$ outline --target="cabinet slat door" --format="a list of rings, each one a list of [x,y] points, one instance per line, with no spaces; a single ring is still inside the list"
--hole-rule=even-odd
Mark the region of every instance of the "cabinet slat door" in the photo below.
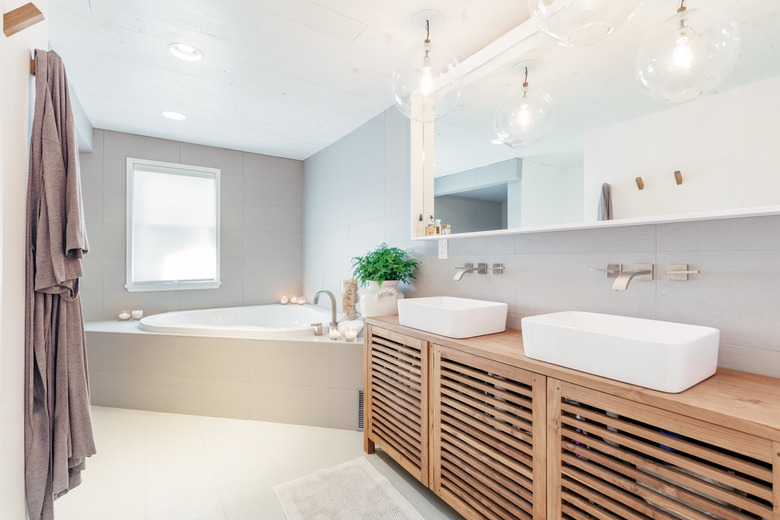
[[[548,462],[550,470],[549,508],[552,519],[657,519],[740,520],[777,518],[776,467],[777,459],[771,441],[702,421],[551,379],[548,383]]]
[[[438,345],[433,345],[432,400],[433,409],[432,454],[433,490],[466,518],[511,519],[544,519],[546,506],[545,419],[546,377]]]
[[[376,327],[369,326],[365,342],[364,421],[365,448],[368,453],[373,452],[374,445],[378,445],[411,474],[428,486],[429,462],[428,353],[428,343],[415,338]]]

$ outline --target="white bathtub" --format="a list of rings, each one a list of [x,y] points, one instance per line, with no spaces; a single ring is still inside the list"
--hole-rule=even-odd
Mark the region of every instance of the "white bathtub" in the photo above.
[[[289,304],[273,304],[171,312],[144,317],[140,321],[140,329],[150,332],[264,339],[310,336],[314,335],[313,323],[322,323],[325,336],[327,337],[328,324],[332,319],[331,310],[316,306]],[[350,322],[343,324],[357,329],[362,330],[362,322]]]

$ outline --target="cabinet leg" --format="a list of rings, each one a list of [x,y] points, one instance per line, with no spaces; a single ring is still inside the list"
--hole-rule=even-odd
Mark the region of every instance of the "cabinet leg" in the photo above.
[[[365,453],[369,454],[373,454],[375,451],[375,443],[368,438],[367,432],[364,436],[364,449]]]

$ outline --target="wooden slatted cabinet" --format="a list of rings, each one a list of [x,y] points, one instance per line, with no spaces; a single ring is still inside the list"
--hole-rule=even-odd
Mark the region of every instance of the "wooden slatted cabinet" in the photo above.
[[[680,519],[710,520],[717,518],[731,520],[780,519],[777,499],[779,444],[770,440],[613,396],[551,378],[548,382],[549,506],[550,519]]]
[[[429,485],[429,419],[428,392],[429,360],[428,343],[419,339],[369,325],[365,342],[364,399],[364,448],[367,453],[373,453],[374,446],[378,445],[411,474],[425,485]]]
[[[517,368],[438,345],[433,345],[432,403],[433,411],[432,452],[433,490],[468,519],[543,519],[545,515],[545,476],[546,472],[545,453],[545,408],[546,378]]]

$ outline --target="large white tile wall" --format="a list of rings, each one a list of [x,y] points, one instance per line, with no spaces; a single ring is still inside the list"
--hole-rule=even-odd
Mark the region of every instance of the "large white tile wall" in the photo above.
[[[147,314],[186,309],[272,303],[281,296],[301,293],[302,249],[302,162],[298,161],[103,130],[95,130],[93,137],[94,152],[80,154],[82,183],[86,222],[91,250],[83,262],[85,274],[80,284],[86,321],[115,319],[119,310],[142,309]],[[221,191],[221,285],[220,289],[130,293],[125,290],[125,186],[127,157],[220,168],[222,172]]]
[[[393,107],[336,143],[304,161],[304,287],[307,293],[323,288],[338,292],[340,281],[351,275],[351,258],[383,242],[410,250],[423,263],[416,283],[402,289],[409,296],[450,295],[509,302],[511,328],[519,328],[522,316],[565,310],[584,310],[713,326],[721,330],[720,366],[780,377],[780,290],[780,216],[665,224],[450,240],[448,260],[438,260],[435,242],[411,241],[408,218],[410,212],[409,123]],[[633,281],[626,292],[611,291],[612,282],[590,267],[603,267],[608,263],[654,263],[662,273],[670,263],[686,263],[702,272],[686,282],[672,282],[662,274],[653,282]],[[453,281],[454,267],[467,262],[505,263],[505,275],[465,275],[460,283]]]

